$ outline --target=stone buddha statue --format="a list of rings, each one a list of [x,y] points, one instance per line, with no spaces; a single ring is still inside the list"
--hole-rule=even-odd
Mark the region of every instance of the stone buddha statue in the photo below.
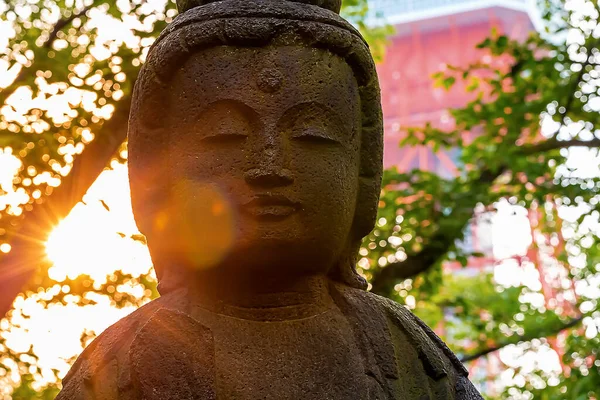
[[[356,273],[355,264],[360,241],[374,226],[381,183],[383,135],[379,88],[374,64],[365,41],[355,29],[338,15],[341,0],[179,0],[180,15],[165,29],[150,50],[135,86],[129,128],[129,166],[133,208],[138,226],[146,236],[159,281],[160,297],[113,325],[87,347],[64,380],[59,400],[340,399],[481,399],[459,360],[425,324],[402,306],[366,291],[366,282]]]

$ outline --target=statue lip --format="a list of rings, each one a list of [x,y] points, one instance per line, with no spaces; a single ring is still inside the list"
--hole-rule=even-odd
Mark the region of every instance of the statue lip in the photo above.
[[[256,195],[250,200],[246,202],[242,205],[242,209],[247,213],[255,217],[262,219],[281,219],[291,215],[299,209],[300,203],[292,201],[284,195],[278,194],[265,193]]]

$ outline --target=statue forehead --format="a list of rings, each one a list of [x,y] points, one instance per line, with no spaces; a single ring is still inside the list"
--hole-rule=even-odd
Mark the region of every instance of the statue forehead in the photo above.
[[[225,64],[233,68],[244,69],[248,71],[257,71],[263,68],[281,68],[294,73],[315,73],[335,72],[352,74],[351,69],[344,59],[325,49],[298,45],[271,45],[260,47],[242,47],[227,45],[222,45],[199,50],[192,53],[184,65],[188,68],[198,65],[210,70],[211,67]],[[315,69],[316,63],[325,63],[326,68]]]
[[[250,106],[271,105],[291,106],[293,103],[314,102],[320,103],[343,114],[359,113],[359,101],[358,86],[352,70],[344,60],[326,50],[296,46],[271,46],[259,48],[220,46],[199,51],[191,55],[175,75],[170,92],[177,102],[183,96],[189,104],[210,102],[222,99],[233,99],[242,101]]]

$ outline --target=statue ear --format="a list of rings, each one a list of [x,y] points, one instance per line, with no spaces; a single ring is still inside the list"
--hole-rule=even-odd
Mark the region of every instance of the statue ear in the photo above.
[[[147,163],[130,157],[128,164],[132,207],[136,223],[141,232],[147,236],[151,236],[158,222],[156,219],[164,208],[168,186],[168,182],[160,163]],[[133,153],[136,157],[138,152]]]
[[[383,170],[383,134],[382,113],[380,99],[380,92],[376,76],[370,83],[360,88],[360,95],[362,106],[362,116],[360,151],[360,167],[357,202],[354,223],[354,231],[358,239],[362,239],[373,229],[376,220],[381,189],[381,182]]]
[[[169,131],[160,126],[164,119],[163,113],[151,113],[151,109],[165,109],[166,105],[159,106],[154,102],[146,103],[147,99],[146,92],[142,92],[144,86],[140,84],[148,73],[142,73],[136,84],[128,128],[128,169],[132,206],[135,220],[140,231],[147,236],[151,236],[156,222],[154,219],[164,207],[169,181],[166,168],[168,164],[168,155],[165,151],[168,147],[170,138]],[[145,104],[140,100],[143,96]]]
[[[353,229],[354,237],[361,239],[368,234],[374,227],[377,215],[380,192],[380,182],[379,177],[373,178],[359,177],[359,181],[356,208],[353,225]]]
[[[337,265],[332,269],[330,277],[337,281],[339,281],[356,288],[366,290],[368,285],[367,281],[356,272],[356,265],[358,253],[361,244],[362,238],[369,234],[374,227],[377,215],[381,184],[380,173],[373,177],[368,177],[360,176],[358,182],[358,190],[354,217],[351,235],[344,255]]]

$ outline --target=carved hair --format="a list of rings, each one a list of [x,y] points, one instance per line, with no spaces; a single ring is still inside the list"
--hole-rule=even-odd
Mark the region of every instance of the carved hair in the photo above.
[[[314,5],[322,8],[327,9],[336,13],[340,12],[342,1],[340,0],[286,0],[289,1]],[[183,13],[193,8],[205,5],[219,0],[176,0],[177,6],[180,12]]]
[[[379,85],[373,60],[367,45],[358,31],[333,11],[339,2],[335,0],[230,0],[215,2],[207,0],[179,0],[178,4],[185,12],[180,15],[165,29],[151,48],[135,84],[129,126],[129,171],[132,190],[132,201],[139,226],[148,233],[153,228],[144,222],[154,212],[164,187],[148,185],[147,171],[160,170],[153,164],[169,142],[160,126],[164,121],[164,94],[168,89],[168,83],[191,55],[205,49],[217,46],[262,47],[269,45],[299,45],[326,50],[344,59],[351,68],[358,84],[361,104],[361,140],[358,196],[350,243],[346,253],[331,272],[331,278],[355,287],[366,288],[366,282],[357,273],[355,267],[358,249],[362,238],[372,230],[376,217],[381,183],[383,148],[383,132]],[[157,270],[163,292],[165,287],[163,271]],[[160,129],[162,135],[155,134]]]

